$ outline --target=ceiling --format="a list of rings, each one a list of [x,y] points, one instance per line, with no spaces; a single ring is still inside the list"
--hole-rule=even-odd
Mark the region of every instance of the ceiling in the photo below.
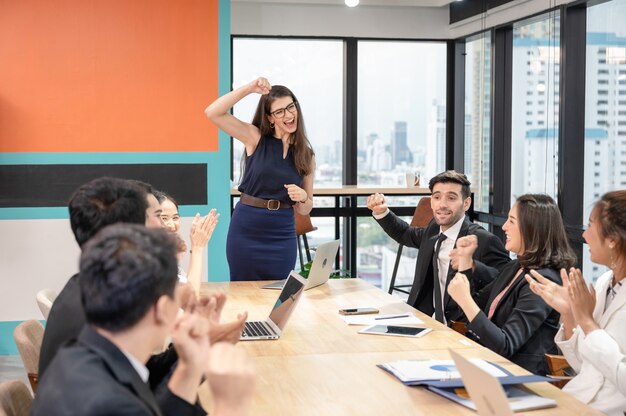
[[[407,7],[443,7],[456,0],[360,0],[360,5],[364,6]],[[291,4],[314,5],[344,5],[344,0],[230,0],[234,2],[249,3],[276,3]]]

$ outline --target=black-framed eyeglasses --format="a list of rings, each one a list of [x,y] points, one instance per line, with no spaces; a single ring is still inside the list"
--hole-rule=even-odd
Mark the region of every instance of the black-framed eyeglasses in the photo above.
[[[281,119],[286,115],[285,110],[289,111],[292,115],[293,114],[297,113],[297,101],[294,101],[284,108],[278,109],[272,112],[270,112],[270,115],[274,116],[276,118]]]

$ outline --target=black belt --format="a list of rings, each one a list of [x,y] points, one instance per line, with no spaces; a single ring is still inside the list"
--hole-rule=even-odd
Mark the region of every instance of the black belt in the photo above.
[[[279,200],[272,199],[268,200],[252,196],[242,193],[240,197],[240,202],[246,205],[255,207],[264,208],[272,211],[280,209],[289,209],[293,206]]]

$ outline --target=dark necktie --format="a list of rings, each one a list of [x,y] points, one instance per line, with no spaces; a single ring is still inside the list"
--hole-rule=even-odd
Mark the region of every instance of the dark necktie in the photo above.
[[[438,258],[442,242],[448,237],[445,234],[441,233],[438,238],[436,243],[435,248],[434,254],[432,259],[433,263],[434,290],[435,312],[435,319],[440,322],[444,324],[444,316],[441,291],[439,277]]]

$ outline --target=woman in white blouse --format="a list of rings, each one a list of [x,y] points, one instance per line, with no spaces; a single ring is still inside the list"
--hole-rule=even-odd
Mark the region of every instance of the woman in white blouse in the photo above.
[[[626,276],[626,190],[606,193],[595,205],[589,219],[589,225],[583,236],[589,247],[591,260],[610,269],[599,278],[594,287],[587,287],[580,269],[561,270],[563,286],[558,285],[531,271],[532,276],[526,275],[531,289],[561,314],[561,328],[554,339],[577,375],[562,389],[578,399],[609,415],[624,415],[626,411],[626,289],[623,284]]]

